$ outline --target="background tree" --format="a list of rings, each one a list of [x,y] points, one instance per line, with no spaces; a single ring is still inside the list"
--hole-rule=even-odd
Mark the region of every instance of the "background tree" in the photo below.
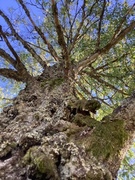
[[[44,0],[28,1],[18,0],[18,9],[10,9],[10,17],[0,9],[0,15],[3,20],[0,30],[1,43],[0,54],[1,60],[0,75],[6,78],[25,83],[26,89],[20,92],[19,96],[13,100],[13,106],[4,108],[1,118],[1,133],[2,131],[1,149],[2,169],[1,178],[8,178],[12,175],[13,179],[18,178],[22,179],[31,178],[42,179],[44,176],[49,179],[75,178],[76,179],[115,179],[121,162],[124,157],[123,152],[127,150],[133,139],[134,133],[134,94],[115,110],[114,109],[120,104],[122,99],[130,96],[134,89],[134,67],[135,63],[134,58],[135,57],[134,44],[135,28],[134,11],[135,4],[129,4],[125,1],[123,4],[119,1],[95,0],[79,1],[81,0],[69,1],[60,0],[42,1]],[[98,118],[103,120],[99,122],[88,116],[87,110],[94,112],[97,108],[98,99],[102,104],[102,108],[98,111]],[[89,99],[92,99],[94,110],[85,107]],[[76,99],[85,99],[85,104],[77,106],[77,103],[83,102]],[[18,173],[12,165],[13,160],[18,166]],[[50,141],[57,143],[57,148],[53,144],[50,148]],[[14,151],[20,159],[14,160]],[[11,159],[11,164],[6,164],[7,159]],[[64,139],[62,146],[58,144],[62,142],[62,136]],[[109,116],[103,117],[109,113],[113,113]],[[76,160],[76,165],[74,165],[74,157]],[[13,126],[15,131],[11,133]],[[64,145],[68,147],[66,152]],[[45,164],[49,161],[49,167]],[[68,157],[68,153],[73,155]],[[8,172],[7,177],[2,173],[6,174]],[[21,83],[20,87],[24,87]],[[51,154],[50,158],[47,154]]]

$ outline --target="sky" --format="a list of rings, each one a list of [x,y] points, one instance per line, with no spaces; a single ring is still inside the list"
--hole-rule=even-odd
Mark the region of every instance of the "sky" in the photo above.
[[[9,8],[11,7],[17,10],[18,8],[18,3],[17,5],[16,0],[0,0],[0,9],[6,13],[7,14],[9,14],[10,13]],[[9,87],[9,89],[7,90],[11,91],[10,90],[11,85],[10,87],[8,86],[7,86],[7,82],[9,81],[5,82],[0,79],[0,87],[4,88]],[[4,22],[2,18],[0,16],[0,25],[2,25],[3,26],[3,30],[4,28]],[[128,0],[128,2],[131,6],[134,2],[134,0]],[[39,13],[34,10],[34,13],[38,14]],[[4,45],[2,43],[2,42],[0,42],[0,46]],[[120,0],[118,1],[124,2],[124,0]],[[112,0],[113,2],[117,0]]]
[[[4,95],[5,93],[5,97],[9,96],[9,98],[11,98],[17,95],[18,93],[19,92],[14,93],[13,89],[14,89],[13,83],[12,81],[10,82],[7,80],[0,78],[0,90],[2,87],[3,91]],[[9,7],[12,7],[16,9],[18,6],[16,2],[16,0],[0,0],[0,9],[6,13],[7,15],[9,12]],[[0,18],[0,25],[3,25],[4,22],[2,18]],[[0,46],[3,46],[2,42],[0,42]],[[0,94],[0,98],[2,95],[3,94]],[[1,106],[0,109],[1,111]]]
[[[0,0],[0,9],[5,9],[10,6],[10,5],[15,7],[16,5],[16,0]]]

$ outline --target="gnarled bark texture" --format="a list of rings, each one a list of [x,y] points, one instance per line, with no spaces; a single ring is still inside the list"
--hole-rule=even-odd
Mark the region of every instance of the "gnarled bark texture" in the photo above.
[[[125,153],[133,139],[135,126],[135,96],[133,95],[124,101],[122,105],[115,110],[112,114],[103,118],[102,122],[99,122],[92,118],[88,114],[84,114],[76,111],[74,114],[68,104],[72,103],[76,101],[70,83],[62,78],[62,75],[59,70],[59,75],[55,73],[56,71],[51,72],[51,68],[48,68],[44,74],[37,78],[29,80],[26,89],[22,90],[14,100],[12,105],[4,108],[0,116],[0,180],[24,180],[28,179],[45,180],[69,180],[67,179],[76,180],[111,180],[116,179],[117,173]]]

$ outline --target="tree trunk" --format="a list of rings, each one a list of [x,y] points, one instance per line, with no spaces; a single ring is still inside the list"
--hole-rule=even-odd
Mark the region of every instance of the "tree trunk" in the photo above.
[[[135,126],[134,120],[135,114],[134,108],[135,100],[134,96],[129,98],[109,116],[103,118],[102,122],[99,122],[92,118],[87,114],[77,111],[73,111],[71,105],[72,104],[77,101],[73,94],[73,91],[70,83],[62,78],[61,74],[55,75],[55,70],[51,73],[50,69],[46,70],[47,73],[35,79],[29,79],[26,88],[19,93],[18,97],[14,99],[13,103],[14,104],[4,108],[0,116],[0,180],[24,180],[28,179],[45,180],[70,180],[68,179],[75,180],[109,180],[116,179],[120,164],[124,157],[124,153],[128,148],[132,140]]]

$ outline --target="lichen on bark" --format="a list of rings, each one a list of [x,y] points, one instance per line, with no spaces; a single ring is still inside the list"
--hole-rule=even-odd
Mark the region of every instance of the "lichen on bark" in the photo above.
[[[37,80],[24,90],[13,100],[13,105],[6,108],[0,116],[1,122],[1,135],[0,148],[5,147],[0,153],[0,178],[3,180],[22,180],[35,178],[41,180],[44,176],[49,179],[62,179],[60,180],[72,179],[76,180],[81,179],[85,180],[90,179],[106,179],[110,180],[115,178],[122,159],[122,153],[130,143],[129,138],[131,139],[132,132],[131,125],[127,125],[127,121],[120,116],[120,118],[114,113],[104,119],[100,122],[90,116],[90,114],[83,111],[73,113],[72,108],[68,108],[71,101],[75,102],[76,100],[72,92],[72,88],[69,87],[69,82],[63,81],[58,84],[51,89],[49,81],[46,87],[41,88],[41,81]],[[55,76],[53,80],[57,80]],[[130,123],[132,118],[130,118]]]

